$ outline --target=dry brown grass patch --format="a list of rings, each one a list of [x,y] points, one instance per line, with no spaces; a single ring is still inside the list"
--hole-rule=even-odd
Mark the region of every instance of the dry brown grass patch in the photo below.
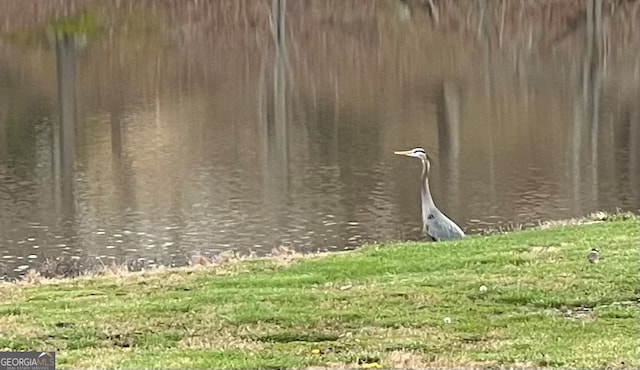
[[[31,284],[37,285],[41,284],[41,282],[44,278],[39,272],[33,269],[29,269],[25,275],[24,277],[24,281]]]
[[[609,213],[601,211],[597,212],[594,212],[584,217],[578,218],[573,218],[562,220],[552,220],[541,222],[540,223],[538,228],[545,229],[563,226],[582,225],[606,222],[610,220],[636,218],[638,216],[630,212],[619,212]]]
[[[525,252],[515,253],[523,258],[529,260],[533,264],[543,263],[547,264],[552,263],[558,263],[562,261],[562,259],[558,252],[560,248],[552,246],[536,246]]]
[[[237,327],[237,335],[242,337],[254,335],[260,335],[277,332],[284,330],[282,326],[272,323],[268,322],[257,322],[259,323],[245,324],[241,325]]]
[[[198,270],[210,271],[218,275],[233,275],[244,271],[246,266],[241,262],[250,261],[270,261],[277,266],[287,266],[303,258],[319,258],[355,252],[353,250],[345,251],[306,253],[301,253],[287,247],[282,246],[273,249],[271,255],[261,257],[252,252],[247,255],[243,255],[236,251],[225,251],[213,257],[208,257],[201,254],[196,254],[187,258],[187,265],[179,267],[168,267],[161,265],[148,269],[132,270],[128,264],[124,263],[99,264],[88,269],[81,271],[72,276],[46,276],[36,269],[29,270],[23,279],[12,282],[0,282],[0,293],[4,290],[3,286],[18,286],[33,285],[56,284],[73,280],[92,279],[103,277],[122,279],[119,283],[125,283],[129,279],[142,276],[146,279],[155,274],[164,274],[168,270],[176,272],[188,272]],[[52,261],[47,267],[49,271],[56,262]]]
[[[482,340],[470,342],[466,342],[462,344],[462,348],[473,350],[481,349],[484,350],[492,350],[492,351],[504,349],[505,347],[509,347],[514,344],[514,340],[500,339],[488,339],[486,340]]]
[[[101,334],[107,338],[121,336],[127,336],[132,334],[141,333],[142,331],[139,326],[134,323],[130,322],[118,322],[117,324],[107,323],[102,324],[97,327],[97,332]]]
[[[103,270],[99,271],[97,271],[97,274],[99,274],[107,276],[124,276],[129,274],[130,272],[128,266],[123,264],[118,264],[114,263],[107,265],[103,265]]]
[[[419,354],[413,352],[401,350],[395,350],[389,354],[384,362],[385,367],[395,368],[412,369],[424,368],[428,366],[428,362],[425,361],[423,356]]]
[[[399,350],[395,350],[387,355],[383,360],[382,367],[387,368],[420,369],[461,367],[466,368],[494,368],[499,367],[499,363],[491,361],[485,362],[473,361],[463,353],[459,353],[455,354],[451,353],[434,354],[426,353],[418,353],[413,351]]]
[[[425,326],[426,327],[410,327],[390,328],[368,327],[363,328],[358,332],[354,332],[355,337],[365,340],[369,337],[373,337],[377,339],[392,340],[400,340],[404,342],[415,340],[423,340],[430,343],[436,343],[440,346],[446,347],[459,342],[457,334],[443,331],[437,328]]]
[[[559,251],[557,247],[549,246],[538,246],[531,248],[527,253],[527,254],[532,256],[533,257],[542,255],[553,254],[557,253]]]
[[[0,303],[9,303],[17,301],[21,301],[25,299],[25,293],[21,286],[14,283],[8,283],[4,282],[0,284]]]
[[[28,338],[36,338],[40,336],[41,332],[40,328],[31,324],[29,324],[30,320],[26,317],[22,315],[0,315],[0,335],[15,335],[22,336]]]
[[[290,265],[304,256],[300,253],[288,247],[280,245],[279,247],[273,248],[270,255],[274,264],[278,266],[286,266]]]
[[[264,344],[247,338],[240,338],[228,332],[221,332],[219,331],[205,336],[192,336],[181,339],[178,343],[178,347],[185,349],[204,349],[227,350],[258,351],[264,349]]]
[[[118,364],[121,360],[132,356],[135,350],[131,348],[120,348],[108,347],[92,348],[83,348],[83,355],[77,357],[73,364],[73,368],[92,370],[95,369],[103,369],[107,368],[108,364]]]
[[[195,254],[195,255],[189,257],[188,260],[188,264],[191,266],[204,266],[204,267],[208,266],[212,263],[211,262],[209,258],[203,255],[199,254]]]

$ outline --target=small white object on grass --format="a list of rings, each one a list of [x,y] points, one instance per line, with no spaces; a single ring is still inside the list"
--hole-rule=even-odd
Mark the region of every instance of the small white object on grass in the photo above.
[[[481,285],[483,286],[480,286],[479,291],[482,293],[486,292],[488,289],[485,285]]]
[[[452,321],[450,317],[446,317],[445,316],[444,321],[446,324],[451,324]]]

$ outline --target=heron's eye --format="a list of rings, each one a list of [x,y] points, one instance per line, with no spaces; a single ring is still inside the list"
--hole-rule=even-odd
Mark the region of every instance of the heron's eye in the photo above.
[[[414,153],[419,153],[426,154],[426,152],[422,149],[414,149]]]

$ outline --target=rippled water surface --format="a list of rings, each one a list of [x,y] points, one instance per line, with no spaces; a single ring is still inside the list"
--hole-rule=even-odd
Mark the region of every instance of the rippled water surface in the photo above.
[[[0,0],[0,276],[14,276],[44,261],[61,256],[102,261],[141,261],[145,264],[183,264],[192,253],[215,254],[228,249],[264,254],[281,245],[306,251],[351,249],[367,242],[420,238],[419,161],[393,155],[393,151],[424,145],[433,158],[431,187],[438,206],[470,234],[492,228],[579,216],[598,210],[640,209],[640,38],[637,34],[638,6],[606,7],[601,19],[591,20],[583,2],[536,9],[538,2],[491,2],[482,10],[472,2],[444,2],[435,14],[417,1],[79,1],[28,3]],[[271,15],[279,2],[283,5],[280,21],[269,22]]]

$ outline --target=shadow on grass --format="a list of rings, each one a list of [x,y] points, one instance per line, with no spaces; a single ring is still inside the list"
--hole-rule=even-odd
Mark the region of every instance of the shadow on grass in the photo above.
[[[334,334],[318,333],[309,333],[287,332],[282,333],[278,333],[259,336],[253,339],[264,342],[290,343],[291,342],[318,342],[335,341],[339,339],[339,336]]]

